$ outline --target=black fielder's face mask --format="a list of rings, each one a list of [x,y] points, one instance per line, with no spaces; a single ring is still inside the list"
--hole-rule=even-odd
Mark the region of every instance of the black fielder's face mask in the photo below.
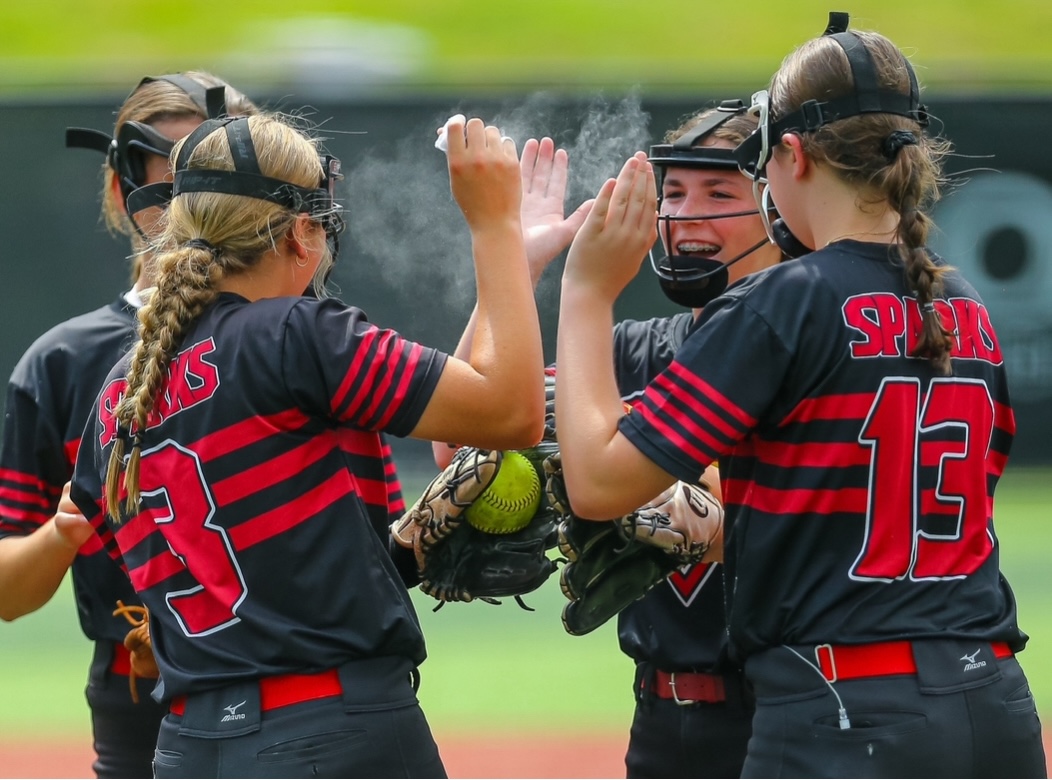
[[[708,257],[676,254],[672,232],[673,223],[699,222],[757,215],[759,211],[755,209],[715,215],[680,215],[658,214],[658,228],[662,243],[667,249],[665,255],[659,258],[650,253],[651,267],[657,275],[662,292],[676,304],[693,309],[702,307],[724,292],[729,282],[729,268],[769,243],[766,238],[749,247],[726,261]]]
[[[675,168],[709,170],[720,172],[733,171],[737,175],[737,163],[731,148],[699,145],[725,123],[745,111],[744,103],[738,99],[722,102],[717,110],[673,143],[652,145],[648,159],[654,165],[658,178],[659,202],[658,230],[666,253],[659,258],[651,251],[650,262],[664,294],[676,304],[693,309],[702,307],[720,295],[727,287],[729,280],[728,268],[767,244],[768,240],[763,240],[726,260],[696,255],[676,254],[672,225],[757,215],[756,209],[714,214],[696,214],[662,213],[664,202],[664,183],[670,170]]]
[[[910,83],[909,95],[879,87],[876,66],[861,39],[847,30],[849,18],[847,13],[831,12],[824,35],[832,38],[844,51],[851,69],[854,89],[848,94],[825,101],[807,100],[796,110],[776,121],[773,117],[769,93],[766,89],[754,93],[749,111],[759,119],[757,129],[734,150],[734,156],[741,171],[753,181],[753,192],[770,239],[791,259],[815,250],[798,240],[781,218],[769,222],[767,206],[776,206],[766,184],[766,167],[770,160],[775,146],[785,133],[804,134],[841,119],[868,113],[885,113],[903,116],[916,121],[922,129],[930,124],[927,109],[919,101],[919,87],[913,67],[904,59]]]
[[[165,207],[168,201],[159,190],[150,191],[159,197],[149,199],[142,197],[132,204],[131,194],[144,188],[147,180],[147,159],[151,154],[168,160],[176,140],[167,137],[146,122],[128,121],[123,123],[113,138],[102,131],[72,127],[66,129],[66,146],[70,148],[85,148],[99,151],[106,155],[106,162],[116,176],[127,214],[134,228],[144,239],[148,238],[136,220],[136,214],[152,206]],[[132,95],[144,85],[156,81],[167,81],[186,93],[204,116],[214,119],[226,113],[225,86],[207,88],[184,74],[169,74],[157,77],[144,77],[134,89]]]
[[[82,128],[66,128],[66,146],[72,148],[86,148],[104,152],[108,165],[116,176],[122,199],[130,218],[134,219],[135,210],[128,208],[128,201],[132,192],[144,186],[147,179],[147,159],[151,155],[165,159],[169,157],[175,142],[148,124],[135,121],[126,121],[113,139],[101,131]],[[163,203],[152,203],[149,205],[163,205]]]
[[[174,141],[147,124],[130,121],[123,124],[111,145],[110,164],[119,176],[121,192],[125,202],[132,191],[145,183],[147,178],[147,155],[153,155],[168,159],[174,146]]]

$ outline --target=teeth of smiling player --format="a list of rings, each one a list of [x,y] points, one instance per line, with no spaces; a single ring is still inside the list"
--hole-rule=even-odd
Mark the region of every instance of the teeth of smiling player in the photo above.
[[[677,250],[682,254],[694,253],[707,254],[714,254],[720,251],[720,247],[709,243],[693,242],[682,242],[677,245]]]

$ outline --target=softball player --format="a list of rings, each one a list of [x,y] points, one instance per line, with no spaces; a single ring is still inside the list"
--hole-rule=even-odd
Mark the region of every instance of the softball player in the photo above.
[[[96,131],[70,130],[69,145],[83,145],[106,152],[102,209],[109,227],[130,237],[135,259],[132,288],[105,307],[61,323],[37,339],[17,363],[8,384],[0,462],[0,608],[4,619],[12,620],[40,608],[53,596],[67,570],[71,569],[81,629],[95,644],[86,693],[91,712],[96,760],[92,766],[99,777],[149,777],[158,726],[164,710],[150,699],[146,682],[129,682],[130,660],[122,641],[130,628],[124,617],[113,614],[119,600],[130,605],[140,604],[126,578],[105,552],[62,488],[70,479],[85,420],[91,416],[97,394],[112,365],[133,344],[135,312],[141,290],[150,285],[147,240],[153,221],[151,213],[129,214],[125,198],[135,187],[160,181],[168,171],[167,156],[174,142],[201,123],[207,116],[206,91],[217,86],[230,112],[251,114],[256,108],[244,96],[209,74],[195,72],[144,79],[119,108],[113,138]]]
[[[449,123],[451,187],[472,232],[479,294],[479,321],[470,362],[460,361],[369,323],[361,310],[331,299],[300,295],[332,267],[331,244],[342,223],[332,195],[339,161],[319,155],[311,140],[278,117],[206,122],[173,150],[175,176],[156,288],[140,314],[142,341],[111,373],[82,442],[71,494],[151,611],[154,648],[171,713],[162,721],[155,759],[157,777],[444,777],[438,751],[415,695],[416,668],[425,660],[424,640],[399,567],[415,573],[413,553],[389,542],[389,513],[372,511],[387,496],[381,431],[429,439],[461,440],[495,449],[523,447],[539,439],[543,424],[542,357],[519,217],[521,189],[514,143],[477,119],[456,118]]]
[[[846,18],[832,18],[829,31],[787,57],[768,91],[754,97],[760,127],[737,151],[740,164],[759,181],[764,176],[784,222],[771,232],[811,251],[751,277],[708,305],[668,369],[651,382],[634,413],[623,416],[604,353],[610,344],[609,317],[613,299],[634,273],[639,260],[626,249],[652,216],[651,173],[640,153],[626,163],[617,182],[607,184],[571,248],[563,280],[558,355],[562,375],[556,389],[564,472],[575,511],[597,517],[620,515],[677,479],[695,480],[708,463],[719,458],[728,526],[725,541],[730,648],[755,690],[757,707],[743,777],[1046,776],[1040,725],[1027,681],[1014,655],[1026,646],[1010,588],[1000,573],[992,516],[994,486],[1003,471],[1015,428],[998,341],[982,301],[967,281],[923,247],[930,223],[924,209],[936,194],[941,144],[924,135],[927,118],[912,69],[903,54],[882,35],[846,33]]]
[[[614,369],[620,398],[630,404],[637,403],[648,383],[669,366],[704,306],[730,284],[780,261],[782,253],[767,238],[747,181],[738,171],[732,149],[757,127],[740,101],[726,101],[717,109],[701,112],[668,134],[666,143],[652,146],[649,159],[658,171],[659,211],[658,230],[667,255],[652,262],[663,289],[673,301],[691,308],[690,312],[644,321],[622,321],[614,327]],[[725,637],[723,571],[719,563],[700,563],[679,570],[617,616],[620,648],[637,663],[634,689],[637,701],[626,759],[627,777],[736,777],[740,774],[751,729],[752,699],[739,672],[723,658]]]
[[[664,171],[659,225],[667,254],[652,265],[668,298],[693,310],[670,317],[618,323],[614,329],[614,368],[622,400],[633,404],[650,380],[669,364],[702,308],[730,283],[779,261],[781,253],[767,238],[746,179],[740,175],[731,150],[757,126],[740,101],[728,101],[719,108],[699,113],[668,134],[667,143],[652,147],[651,159]],[[739,775],[750,731],[751,699],[740,675],[721,658],[725,632],[722,571],[719,564],[701,563],[682,569],[618,616],[621,649],[637,663],[633,689],[637,704],[626,762],[629,777],[727,777]],[[534,282],[576,232],[592,204],[589,200],[564,220],[563,215],[568,158],[546,138],[537,146],[527,142],[523,154],[523,220],[528,257]],[[450,462],[451,445],[434,443],[435,461],[442,469]]]

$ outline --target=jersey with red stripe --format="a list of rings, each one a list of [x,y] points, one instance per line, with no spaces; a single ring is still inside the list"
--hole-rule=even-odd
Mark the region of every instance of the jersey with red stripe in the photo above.
[[[9,380],[0,457],[0,537],[29,535],[55,513],[63,486],[72,477],[74,460],[86,420],[92,415],[95,399],[110,369],[134,340],[135,308],[120,298],[111,304],[59,324],[37,339],[19,360]],[[95,539],[83,545],[72,566],[72,580],[81,626],[88,639],[122,641],[130,626],[123,617],[112,615],[118,598],[128,604],[140,604],[127,579]]]
[[[711,672],[717,670],[725,637],[723,571],[719,564],[700,563],[679,568],[646,595],[620,612],[618,618],[618,636],[622,651],[637,662],[649,662],[661,670]],[[685,339],[694,321],[692,312],[683,312],[672,317],[617,323],[614,332],[615,373],[622,399],[630,404],[636,403],[650,381],[667,368]]]
[[[185,694],[242,679],[334,668],[351,659],[391,655],[423,662],[424,642],[410,597],[387,550],[390,455],[380,431],[402,436],[412,431],[430,398],[445,363],[445,355],[370,324],[361,311],[336,301],[301,298],[264,299],[253,303],[226,292],[189,327],[143,432],[118,431],[112,411],[125,389],[125,361],[115,367],[97,402],[95,419],[86,430],[74,478],[73,499],[93,521],[108,551],[122,564],[150,611],[153,642],[167,695]],[[140,502],[135,513],[123,512],[119,523],[105,516],[101,501],[108,457],[116,436],[141,435]]]
[[[920,332],[921,313],[893,248],[844,240],[812,254],[753,275],[709,305],[670,367],[651,383],[635,412],[621,421],[621,431],[651,460],[682,480],[697,480],[705,465],[719,458],[727,517],[726,564],[731,642],[737,656],[780,644],[858,643],[894,639],[962,637],[1006,641],[1019,649],[1027,639],[1017,627],[1014,597],[1000,574],[992,514],[994,488],[1005,467],[1015,428],[1001,352],[985,306],[971,284],[949,270],[935,308],[954,337],[951,377],[938,375],[926,359],[909,357]]]

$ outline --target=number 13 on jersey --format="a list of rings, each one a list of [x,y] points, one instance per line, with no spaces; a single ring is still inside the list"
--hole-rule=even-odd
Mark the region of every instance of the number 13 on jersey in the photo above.
[[[858,442],[871,450],[866,540],[851,572],[852,579],[889,581],[909,577],[913,580],[960,578],[975,572],[993,551],[993,540],[989,527],[991,509],[988,458],[995,418],[994,404],[985,382],[957,378],[933,379],[925,396],[919,380],[907,378],[885,378],[870,409]],[[941,521],[939,531],[926,530],[924,520],[935,517]],[[902,425],[903,419],[915,419],[915,426]]]

